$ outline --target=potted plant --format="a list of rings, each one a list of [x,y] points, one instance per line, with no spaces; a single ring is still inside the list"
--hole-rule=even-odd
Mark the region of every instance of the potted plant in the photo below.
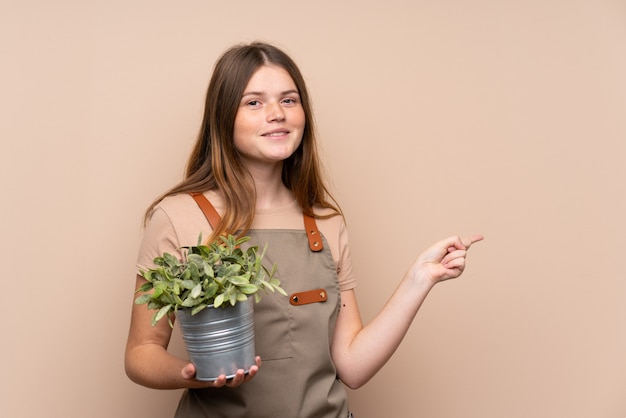
[[[151,321],[153,326],[165,317],[173,328],[172,317],[174,313],[179,321],[183,338],[191,361],[196,366],[196,378],[200,380],[213,380],[223,373],[230,378],[239,369],[248,370],[255,362],[252,296],[257,303],[261,298],[261,291],[278,292],[286,297],[286,293],[280,286],[280,282],[275,276],[277,269],[275,264],[269,269],[262,264],[266,248],[259,254],[259,246],[251,246],[244,250],[240,245],[250,240],[249,236],[236,237],[230,235],[223,236],[208,245],[201,244],[201,235],[196,246],[184,247],[183,261],[168,253],[153,259],[156,267],[139,272],[148,281],[136,291],[144,293],[135,299],[135,304],[147,304],[147,308],[155,311]]]

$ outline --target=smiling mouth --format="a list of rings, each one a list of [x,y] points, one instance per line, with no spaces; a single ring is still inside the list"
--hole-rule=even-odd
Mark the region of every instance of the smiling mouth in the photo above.
[[[262,135],[262,136],[269,137],[276,137],[283,136],[289,134],[289,131],[275,131],[273,132],[269,132]]]

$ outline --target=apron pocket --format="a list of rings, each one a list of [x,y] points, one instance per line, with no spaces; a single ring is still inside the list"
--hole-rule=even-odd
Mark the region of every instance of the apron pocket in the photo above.
[[[292,358],[294,354],[293,345],[292,326],[293,320],[290,310],[290,306],[283,296],[269,294],[264,296],[260,303],[255,304],[255,343],[256,353],[261,357],[262,361]]]

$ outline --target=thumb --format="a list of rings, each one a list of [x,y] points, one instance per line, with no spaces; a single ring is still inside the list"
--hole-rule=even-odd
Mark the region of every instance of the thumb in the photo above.
[[[184,367],[181,372],[182,377],[185,379],[189,380],[194,378],[195,376],[195,368],[193,364],[189,363],[184,366]]]
[[[480,234],[474,234],[461,238],[462,243],[465,247],[465,249],[469,249],[471,245],[484,239],[484,236]]]

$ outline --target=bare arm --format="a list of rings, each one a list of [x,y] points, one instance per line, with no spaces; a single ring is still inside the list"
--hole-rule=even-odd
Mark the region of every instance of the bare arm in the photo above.
[[[480,234],[467,237],[452,237],[438,242],[422,253],[404,276],[395,292],[377,316],[367,326],[363,326],[354,292],[350,290],[341,293],[341,310],[338,317],[331,349],[334,362],[337,368],[339,377],[350,388],[358,388],[371,379],[389,359],[402,341],[420,307],[433,286],[438,282],[460,276],[464,270],[467,251],[472,244],[483,239]]]
[[[227,381],[225,376],[221,376],[214,382],[206,382],[195,380],[195,367],[187,361],[174,356],[167,351],[172,331],[166,320],[159,321],[155,327],[151,326],[151,318],[154,312],[147,309],[145,305],[139,305],[133,304],[130,327],[125,354],[125,369],[128,376],[134,382],[147,387],[158,389],[168,389],[214,387],[228,386],[235,387],[252,378],[256,373],[260,365],[260,358],[257,357],[257,365],[251,367],[249,375],[244,375],[244,370],[239,370],[234,378]],[[138,274],[136,288],[140,287],[146,281]]]

